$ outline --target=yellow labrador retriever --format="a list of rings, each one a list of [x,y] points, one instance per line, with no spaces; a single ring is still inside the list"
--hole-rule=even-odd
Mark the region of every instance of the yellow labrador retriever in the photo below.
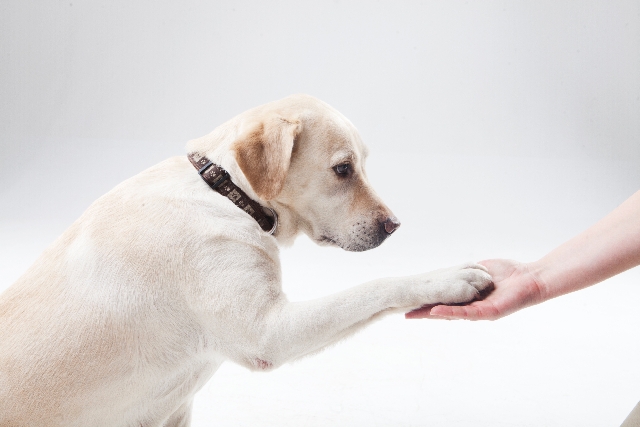
[[[411,310],[426,304],[469,302],[492,281],[482,266],[470,264],[414,276],[376,280],[321,299],[304,302],[290,302],[282,292],[278,245],[291,243],[301,231],[319,244],[337,246],[350,251],[364,251],[380,245],[400,224],[370,187],[363,167],[367,151],[353,124],[336,110],[311,96],[296,95],[243,112],[204,137],[188,142],[189,156],[171,158],[124,182],[96,201],[0,298],[0,425],[4,427],[33,426],[122,427],[189,426],[192,398],[226,359],[254,370],[268,370],[318,350],[346,336],[385,313]]]

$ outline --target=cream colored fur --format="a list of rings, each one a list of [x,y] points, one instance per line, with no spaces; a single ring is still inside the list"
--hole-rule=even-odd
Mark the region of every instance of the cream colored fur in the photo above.
[[[354,126],[338,112],[313,97],[297,95],[252,109],[223,124],[207,136],[188,142],[188,151],[198,151],[228,170],[236,183],[252,197],[279,213],[280,225],[274,237],[262,231],[253,219],[205,184],[185,156],[171,158],[127,180],[96,201],[61,237],[53,243],[20,279],[0,296],[0,426],[144,427],[189,425],[192,398],[226,359],[254,370],[266,370],[316,351],[348,335],[386,312],[411,310],[425,304],[467,302],[491,282],[482,266],[470,264],[409,277],[379,279],[315,301],[290,302],[282,292],[278,245],[291,243],[301,231],[320,244],[339,246],[348,250],[367,250],[380,244],[385,236],[380,233],[380,222],[393,215],[368,185],[364,169],[365,148]],[[349,162],[351,173],[347,178],[339,176],[332,167]]]

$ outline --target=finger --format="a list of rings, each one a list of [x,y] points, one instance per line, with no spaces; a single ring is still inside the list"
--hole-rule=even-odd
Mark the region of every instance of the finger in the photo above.
[[[481,302],[475,302],[471,304],[460,306],[453,306],[439,305],[432,308],[429,313],[429,317],[440,317],[450,319],[484,320],[493,320],[501,316],[498,311],[492,304],[484,304]]]
[[[432,308],[429,313],[432,316],[453,319],[457,318],[462,319],[467,318],[469,311],[466,306],[456,306],[440,305]]]
[[[411,311],[406,313],[405,314],[405,318],[408,319],[414,319],[427,318],[429,317],[429,313],[430,309],[436,304],[431,304],[433,305],[427,305]]]
[[[486,260],[481,260],[478,264],[482,265],[488,269],[493,277],[495,281],[500,281],[505,279],[509,277],[515,271],[516,267],[521,264],[516,261],[503,259],[488,259]]]
[[[406,319],[421,319],[425,318],[442,319],[467,319],[467,313],[466,306],[430,305],[432,306],[423,307],[404,314]],[[437,307],[435,312],[432,310]]]
[[[501,260],[497,259],[486,259],[478,262],[478,264],[482,266],[488,271],[490,270],[494,270],[496,267],[501,265]]]

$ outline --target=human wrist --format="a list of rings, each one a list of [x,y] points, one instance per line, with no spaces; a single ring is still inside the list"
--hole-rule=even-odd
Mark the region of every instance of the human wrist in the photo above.
[[[536,298],[535,303],[541,303],[556,296],[553,291],[552,275],[550,266],[542,260],[522,264],[523,273],[529,277],[531,289]]]

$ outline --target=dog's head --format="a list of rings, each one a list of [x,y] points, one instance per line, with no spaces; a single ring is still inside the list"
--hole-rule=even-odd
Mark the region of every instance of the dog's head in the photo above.
[[[337,246],[350,251],[364,251],[378,246],[400,226],[399,222],[371,188],[365,172],[366,148],[352,123],[332,107],[310,96],[296,95],[261,106],[242,114],[233,120],[238,120],[235,140],[229,146],[239,168],[253,191],[264,204],[271,207],[278,213],[280,226],[275,235],[286,242],[301,230],[317,243]]]

